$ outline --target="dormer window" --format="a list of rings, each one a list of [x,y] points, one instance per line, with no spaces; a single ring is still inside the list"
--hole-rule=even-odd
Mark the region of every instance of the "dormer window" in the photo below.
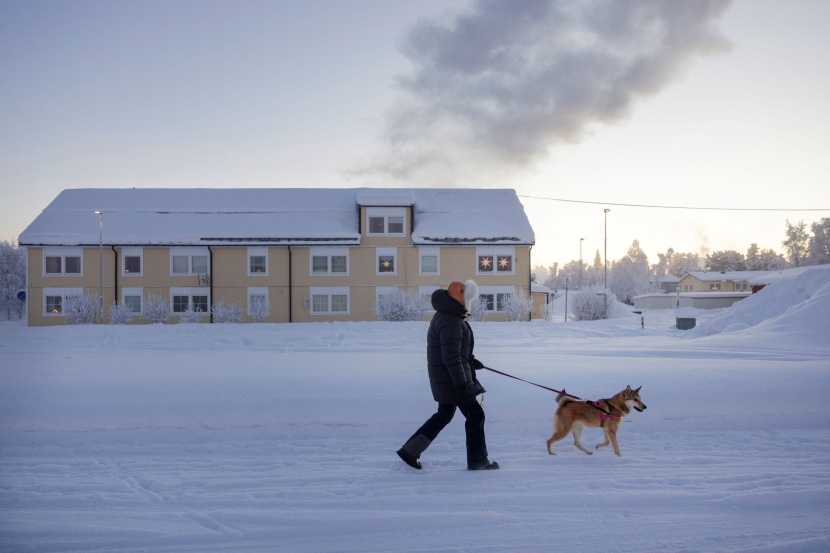
[[[368,231],[368,235],[399,236],[405,236],[405,230],[406,208],[367,208]]]

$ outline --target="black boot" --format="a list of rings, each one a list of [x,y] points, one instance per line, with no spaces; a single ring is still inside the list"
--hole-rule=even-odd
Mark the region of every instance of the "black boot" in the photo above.
[[[422,452],[431,444],[431,440],[422,434],[418,434],[407,441],[402,448],[397,451],[398,456],[408,465],[416,469],[421,469],[422,467],[418,460]]]
[[[418,459],[412,456],[403,448],[402,448],[397,451],[397,455],[407,464],[412,467],[416,469],[421,469],[422,467]]]
[[[468,464],[468,470],[496,470],[500,468],[498,462],[485,460],[478,463]]]

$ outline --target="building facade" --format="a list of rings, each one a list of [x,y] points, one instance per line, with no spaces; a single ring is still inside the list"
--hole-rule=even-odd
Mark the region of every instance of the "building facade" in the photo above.
[[[172,312],[168,322],[177,323],[185,313],[198,311],[210,322],[216,305],[237,305],[243,309],[242,322],[250,322],[261,304],[269,308],[265,322],[376,321],[375,307],[380,296],[397,291],[426,294],[453,281],[475,279],[482,297],[487,300],[488,320],[505,320],[504,301],[511,294],[531,295],[530,254],[535,236],[514,190],[460,189],[80,189],[63,191],[20,236],[18,242],[28,253],[27,291],[29,326],[65,324],[67,299],[77,296],[98,297],[106,312],[113,303],[130,307],[132,323],[147,323],[147,302],[163,300]]]

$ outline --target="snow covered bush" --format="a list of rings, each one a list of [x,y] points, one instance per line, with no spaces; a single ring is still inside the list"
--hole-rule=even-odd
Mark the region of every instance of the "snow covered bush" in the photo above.
[[[574,320],[579,321],[585,320],[592,321],[606,318],[606,308],[605,297],[594,291],[585,291],[574,294],[570,309]],[[616,297],[609,292],[607,298],[607,311],[610,312],[614,303],[616,303]]]
[[[212,309],[214,322],[219,323],[238,323],[241,321],[243,314],[243,310],[239,302],[235,302],[231,304],[225,304],[224,299],[220,299]]]
[[[145,300],[145,313],[151,324],[160,324],[165,322],[170,316],[170,308],[166,299],[159,295],[149,294]]]
[[[390,294],[384,294],[379,296],[375,309],[376,314],[379,320],[396,322],[405,321],[416,321],[423,320],[431,309],[429,297],[415,292],[410,292],[397,290]]]
[[[193,311],[192,306],[188,305],[187,309],[179,314],[180,318],[180,322],[188,324],[193,323],[200,323],[205,313],[199,308]]]
[[[64,313],[67,323],[72,325],[81,324],[94,324],[98,312],[99,302],[97,297],[85,294],[66,298],[64,309]]]
[[[254,323],[262,323],[270,314],[270,304],[263,296],[251,297],[249,313]]]
[[[511,322],[522,321],[528,318],[531,312],[532,306],[532,299],[525,293],[524,292],[517,294],[510,294],[504,299],[503,308],[507,316],[507,320]]]
[[[117,304],[114,303],[109,307],[108,318],[110,324],[124,324],[128,323],[132,315],[131,309],[125,303]]]
[[[481,322],[485,320],[487,312],[487,299],[480,297],[478,299],[472,302],[471,307],[469,311],[469,320],[476,322]]]
[[[22,318],[24,303],[17,299],[17,292],[25,287],[26,277],[26,258],[24,250],[7,241],[0,241],[0,308],[4,312],[7,319],[11,319],[14,310],[18,318]]]

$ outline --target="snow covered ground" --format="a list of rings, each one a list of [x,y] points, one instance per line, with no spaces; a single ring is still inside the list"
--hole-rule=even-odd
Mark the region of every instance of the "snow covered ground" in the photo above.
[[[467,472],[460,414],[423,456],[424,470],[409,469],[394,452],[433,411],[425,369],[425,323],[28,327],[0,324],[0,551],[232,551],[375,552],[638,551],[819,552],[830,548],[830,271],[818,270],[776,283],[727,310],[703,311],[694,330],[677,330],[671,312],[646,312],[644,330],[636,314],[595,322],[474,323],[477,354],[488,366],[590,399],[610,396],[627,385],[640,386],[648,410],[628,416],[620,432],[621,459],[609,447],[587,457],[566,440],[556,444],[557,457],[546,454],[555,394],[493,373],[483,373],[489,453],[503,468],[492,472]],[[602,433],[590,428],[582,438],[586,444],[599,443]]]

